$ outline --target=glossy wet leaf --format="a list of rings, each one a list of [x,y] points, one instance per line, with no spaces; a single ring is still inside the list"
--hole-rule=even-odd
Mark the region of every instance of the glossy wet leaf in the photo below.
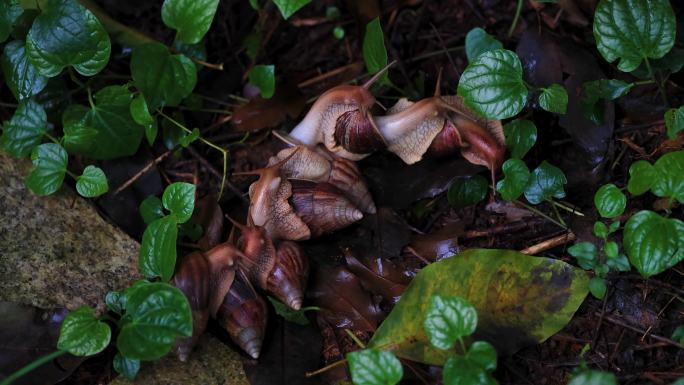
[[[512,117],[519,113],[525,105],[528,92],[522,78],[522,68],[519,58],[514,52],[503,49],[498,49],[483,53],[470,63],[461,76],[458,87],[458,95],[462,96],[470,107],[483,116],[492,119],[503,119]]]
[[[438,295],[434,295],[430,298],[430,302],[425,317],[424,327],[427,335],[432,346],[445,350],[452,348],[458,340],[473,333],[477,325],[477,314],[475,308],[463,298],[455,297],[445,297]]]
[[[388,56],[384,41],[384,35],[379,18],[375,18],[367,24],[364,36],[362,48],[365,65],[367,70],[370,74],[374,74],[384,68],[388,63]],[[378,82],[385,83],[389,81],[387,73],[384,73]]]
[[[602,124],[604,112],[604,104],[598,103],[600,99],[609,100],[613,100],[625,95],[629,92],[635,83],[627,83],[623,81],[615,79],[600,79],[583,83],[584,95],[580,103],[584,115],[593,122],[597,124]]]
[[[617,385],[617,380],[614,374],[607,372],[595,370],[584,370],[573,376],[568,385]]]
[[[164,216],[163,205],[161,199],[155,196],[149,196],[140,203],[139,210],[140,214],[142,217],[145,224],[149,224],[155,220]]]
[[[68,156],[67,152],[59,145],[54,143],[46,143],[38,146],[33,149],[31,156],[33,167],[30,173],[26,179],[26,184],[32,192],[40,196],[49,195],[59,190],[63,182],[67,168]]]
[[[443,371],[443,381],[444,385],[496,385],[497,383],[491,376],[489,372],[477,362],[462,356],[452,356],[446,362]]]
[[[134,121],[140,125],[145,126],[149,125],[154,123],[154,117],[150,113],[147,104],[143,95],[138,93],[132,100],[130,106],[130,113]]]
[[[498,181],[496,187],[504,200],[516,200],[524,191],[528,184],[530,177],[530,173],[525,163],[519,159],[510,159],[503,163],[502,170],[505,176],[503,180]]]
[[[266,99],[270,99],[273,95],[275,91],[275,65],[255,65],[249,73],[249,82],[260,90],[261,96]]]
[[[656,179],[658,177],[656,169],[647,161],[643,160],[639,160],[631,164],[629,171],[630,176],[627,188],[632,195],[640,195],[650,190]]]
[[[605,59],[611,63],[618,59],[617,68],[622,71],[629,72],[635,70],[643,60],[662,58],[674,45],[676,22],[673,10],[668,0],[600,0],[594,15],[593,32],[598,50]]]
[[[568,248],[568,253],[577,259],[579,266],[586,270],[592,270],[598,258],[598,249],[593,243],[586,241],[575,244]]]
[[[17,0],[0,0],[0,43],[5,41],[9,36],[15,23],[23,13],[23,9]]]
[[[121,355],[129,359],[146,360],[152,360],[157,359],[167,354],[178,337],[189,337],[192,333],[192,319],[190,306],[184,294],[178,289],[168,284],[157,282],[137,286],[127,294],[126,316],[117,340],[117,346]]]
[[[164,281],[169,281],[175,268],[176,258],[176,242],[178,234],[177,223],[174,216],[166,216],[153,221],[144,231],[140,250],[139,267],[141,273],[150,278],[159,277]]]
[[[37,68],[32,65],[28,60],[23,41],[13,41],[5,45],[2,57],[0,59],[0,66],[7,85],[17,100],[22,100],[37,94],[44,89],[47,84],[47,78],[40,74]]]
[[[651,188],[652,193],[660,197],[669,197],[677,200],[681,203],[684,203],[684,178],[681,176],[684,175],[684,150],[682,150],[668,153],[660,157],[654,164],[657,174],[657,176]]]
[[[149,109],[155,109],[162,106],[177,106],[184,97],[189,96],[196,84],[197,80],[196,69],[193,62],[183,54],[172,55],[166,46],[159,43],[149,43],[134,47],[130,67],[134,85],[144,94]]]
[[[539,97],[539,104],[544,110],[555,113],[562,114],[566,113],[568,101],[568,96],[567,92],[563,86],[559,84],[553,84],[549,87],[543,89]]]
[[[532,121],[525,119],[516,119],[504,125],[504,131],[506,140],[506,144],[511,154],[511,158],[522,159],[533,146],[536,142],[537,138],[537,129],[535,125]]]
[[[472,361],[477,363],[481,366],[488,371],[494,371],[497,367],[497,354],[496,350],[490,343],[483,341],[476,341],[471,344],[466,354],[466,358]]]
[[[77,178],[76,185],[76,189],[79,194],[84,197],[96,197],[108,192],[108,184],[107,179],[103,171],[98,167],[89,164],[84,170],[82,174]]]
[[[677,219],[663,217],[652,211],[642,210],[630,218],[625,224],[623,240],[625,251],[631,263],[645,278],[658,274],[675,265],[684,258],[684,222]]]
[[[421,270],[411,282],[400,300],[378,329],[369,343],[368,347],[379,347],[391,344],[399,344],[394,352],[400,357],[435,365],[442,365],[455,350],[443,350],[432,347],[423,328],[429,304],[426,299],[434,295],[463,297],[477,309],[478,325],[472,339],[491,342],[501,354],[509,354],[532,343],[543,341],[564,327],[582,302],[588,291],[588,278],[584,272],[560,260],[529,256],[510,250],[480,249],[470,249],[452,257],[431,264]]]
[[[23,157],[28,155],[40,143],[47,128],[47,116],[43,107],[33,99],[29,99],[20,102],[11,119],[4,124],[2,136],[0,138],[0,143],[5,151],[13,157]]]
[[[311,2],[311,0],[273,0],[274,4],[275,3],[284,19],[287,19],[295,13],[300,9]]]
[[[651,72],[664,72],[672,74],[680,71],[684,65],[684,49],[673,47],[666,55],[659,59],[650,60]],[[638,78],[645,79],[650,78],[648,67],[643,63],[635,70],[630,73]]]
[[[672,109],[667,110],[664,116],[667,132],[668,138],[675,139],[680,131],[684,129],[684,106],[676,109],[672,108]]]
[[[168,186],[164,191],[162,199],[163,206],[176,218],[177,223],[183,223],[190,219],[191,216],[194,209],[196,187],[192,184],[183,182],[177,182]]]
[[[600,215],[605,218],[613,218],[622,214],[626,207],[626,197],[618,187],[611,183],[612,184],[606,184],[600,187],[595,194],[594,199],[594,203]]]
[[[401,363],[392,352],[372,349],[365,349],[359,351],[348,353],[347,358],[353,382],[354,385],[393,385],[399,383],[403,375],[403,369]]]
[[[46,6],[35,20],[26,38],[26,49],[29,60],[43,76],[52,77],[58,75],[66,66],[72,66],[79,73],[85,76],[93,76],[102,70],[108,63],[111,49],[109,36],[100,22],[91,12],[74,0],[53,0],[46,2]]]
[[[479,175],[476,175],[471,177],[457,177],[452,182],[447,193],[447,197],[450,205],[457,208],[467,207],[475,204],[483,200],[487,193],[488,187],[488,183],[487,179]]]
[[[198,43],[209,30],[218,6],[220,0],[165,0],[162,6],[162,19],[165,25],[176,30],[177,30],[176,39],[182,42],[192,44]]]
[[[481,28],[477,27],[470,30],[467,34],[465,40],[465,50],[468,61],[471,62],[477,58],[481,54],[485,52],[503,48],[503,44],[494,37]]]
[[[554,198],[561,198],[565,197],[564,185],[568,183],[563,171],[544,160],[541,165],[534,170],[532,172],[524,193],[527,200],[533,204],[537,204],[547,199]]]
[[[129,380],[133,380],[136,376],[140,368],[140,360],[127,358],[122,356],[117,353],[113,360],[113,367],[116,372],[122,375]]]
[[[87,126],[83,120],[68,121],[63,118],[63,130],[64,134],[63,139],[63,145],[70,153],[86,153],[94,147],[94,143],[98,136],[98,131],[91,127]],[[76,110],[84,109],[85,113],[79,111],[80,117],[84,117],[88,110],[83,105],[70,105],[67,110],[71,109]]]
[[[87,356],[94,355],[104,350],[109,344],[111,337],[111,330],[108,324],[99,320],[96,316],[93,308],[87,306],[83,306],[69,313],[65,318],[60,329],[60,336],[57,345],[58,349],[67,351],[72,354],[78,356]]]

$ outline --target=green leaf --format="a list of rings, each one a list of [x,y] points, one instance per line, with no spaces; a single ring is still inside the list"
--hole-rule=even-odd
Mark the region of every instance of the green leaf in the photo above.
[[[657,173],[657,177],[651,188],[652,193],[659,197],[669,197],[677,200],[681,203],[684,203],[684,178],[681,176],[684,175],[684,150],[683,150],[668,153],[662,156],[655,162],[654,167]]]
[[[610,241],[605,243],[604,248],[604,252],[608,258],[618,258],[619,248],[617,243],[613,241]]]
[[[475,204],[481,201],[485,198],[488,188],[488,180],[478,174],[471,177],[458,177],[454,179],[448,189],[447,198],[450,205],[457,208],[467,207]]]
[[[470,63],[461,76],[458,87],[458,95],[462,96],[467,104],[477,112],[487,118],[494,119],[503,119],[512,117],[519,113],[525,105],[528,92],[522,78],[522,68],[519,58],[514,52],[503,49],[498,49],[483,53]]]
[[[260,10],[259,9],[259,1],[257,0],[249,0],[250,6],[256,11]]]
[[[609,234],[611,234],[618,230],[620,227],[620,221],[615,221],[611,223],[608,230]]]
[[[598,103],[599,99],[612,100],[625,95],[629,92],[635,83],[627,83],[623,81],[615,79],[601,79],[583,83],[584,96],[581,100],[581,106],[585,116],[597,124],[601,124],[603,120],[604,110],[604,103]]]
[[[162,202],[158,197],[154,196],[149,196],[141,202],[139,207],[139,211],[146,225],[148,225],[152,222],[164,216],[163,206]]]
[[[0,59],[0,66],[7,85],[16,99],[20,101],[37,94],[44,89],[47,84],[47,78],[41,75],[36,68],[28,61],[23,41],[12,41],[5,46],[2,57]],[[3,0],[0,0],[1,4]]]
[[[536,142],[537,138],[537,129],[533,122],[526,119],[516,119],[504,125],[503,129],[505,134],[506,144],[510,151],[512,158],[522,159],[533,146]]]
[[[374,349],[392,345],[398,357],[433,365],[442,365],[457,349],[446,351],[432,347],[423,327],[430,303],[427,299],[435,295],[447,297],[462,297],[475,307],[478,319],[476,331],[472,338],[476,340],[485,340],[493,344],[501,355],[509,354],[520,348],[544,340],[564,327],[582,302],[588,291],[588,278],[584,272],[560,260],[525,255],[511,250],[481,249],[470,249],[453,256],[428,265],[418,272],[386,319],[376,331],[368,346]]]
[[[481,54],[485,52],[498,49],[502,49],[503,47],[502,43],[492,36],[487,33],[484,29],[477,27],[470,30],[467,34],[465,40],[465,49],[468,62],[472,62],[474,60]]]
[[[297,12],[300,9],[311,2],[311,0],[272,0],[276,5],[280,11],[283,18],[287,20],[290,16]]]
[[[669,139],[675,139],[680,131],[684,129],[684,106],[675,109],[673,108],[666,111],[664,117],[667,130],[667,134]]]
[[[162,19],[165,25],[169,27],[177,30],[176,39],[182,42],[192,44],[198,43],[208,31],[215,15],[220,0],[165,0],[162,6]]]
[[[89,109],[84,106],[76,104],[73,104],[68,106],[62,117],[64,135],[63,140],[63,144],[66,150],[72,153],[88,153],[95,145],[95,141],[98,136],[98,130],[86,125],[84,118]]]
[[[105,302],[109,310],[115,313],[120,315],[124,313],[125,308],[125,304],[122,300],[123,297],[121,292],[115,291],[109,291],[105,297]]]
[[[194,208],[196,187],[193,184],[181,182],[177,182],[168,186],[164,191],[162,199],[163,206],[176,218],[177,223],[182,224],[191,218]]]
[[[596,370],[584,370],[572,378],[568,385],[617,385],[617,380],[614,374],[607,372],[600,371]]]
[[[16,0],[0,0],[0,43],[5,41],[9,36],[11,31],[14,25],[22,14],[23,10],[18,1]]]
[[[684,49],[673,47],[666,55],[659,59],[650,60],[651,72],[665,72],[672,74],[680,71],[684,65]],[[631,72],[632,75],[639,78],[644,79],[651,78],[648,68],[643,61],[642,64],[636,70]]]
[[[605,184],[598,189],[594,197],[594,203],[600,215],[605,218],[613,218],[622,214],[626,207],[626,197],[619,188],[612,184]]]
[[[650,190],[658,176],[656,169],[647,161],[643,160],[639,160],[631,164],[629,171],[630,176],[627,188],[630,193],[637,196],[642,194]]]
[[[362,45],[362,49],[366,68],[370,74],[375,74],[387,66],[388,62],[388,57],[384,41],[384,35],[378,16],[367,24]],[[389,81],[388,74],[384,73],[378,81],[382,84],[387,84]]]
[[[180,139],[180,145],[185,148],[195,141],[200,137],[200,133],[199,129],[195,127],[190,133],[184,136]]]
[[[113,367],[116,372],[122,375],[129,380],[134,380],[140,368],[140,360],[127,358],[122,356],[117,353],[113,360]]]
[[[366,349],[353,352],[347,354],[347,360],[349,364],[353,385],[393,385],[398,383],[401,379],[403,375],[403,369],[399,360],[390,351],[381,351],[373,349]]]
[[[145,128],[145,136],[151,147],[156,139],[158,129],[156,119],[150,113],[144,97],[142,94],[137,94],[133,99],[130,105],[130,113],[134,121]]]
[[[247,35],[243,41],[243,45],[245,49],[247,56],[253,61],[255,61],[261,47],[262,39],[262,34],[260,29],[255,28]]]
[[[98,320],[95,314],[95,310],[87,306],[83,306],[71,312],[65,317],[60,329],[60,335],[57,345],[58,349],[67,351],[72,354],[78,356],[89,356],[94,355],[104,350],[109,344],[111,337],[111,331],[109,325]]]
[[[153,221],[144,232],[140,250],[139,269],[148,278],[159,277],[165,282],[170,280],[174,272],[176,260],[176,243],[178,232],[176,218],[173,216],[166,216]]]
[[[183,54],[171,55],[167,47],[159,43],[149,43],[134,47],[131,59],[130,68],[135,87],[142,91],[150,109],[155,109],[162,106],[177,106],[181,100],[190,94],[196,85],[197,80],[196,69],[193,62]]]
[[[558,84],[553,84],[548,88],[543,88],[542,92],[539,97],[539,103],[542,108],[547,111],[559,114],[565,114],[567,109],[568,95],[564,87]]]
[[[623,241],[625,251],[632,265],[646,278],[660,273],[680,262],[684,257],[684,222],[677,219],[664,218],[652,211],[642,210],[630,218],[625,224]]]
[[[630,271],[631,269],[630,263],[627,257],[623,254],[619,254],[616,258],[608,258],[605,265],[612,269],[623,272]]]
[[[671,339],[680,343],[680,344],[684,343],[684,325],[679,325],[673,332],[671,336]]]
[[[184,294],[178,289],[168,284],[159,282],[140,285],[132,288],[128,294],[126,309],[126,315],[117,340],[117,346],[121,355],[129,359],[146,360],[155,360],[167,354],[178,337],[190,337],[192,333],[192,319],[190,306]]]
[[[433,295],[430,299],[430,303],[425,316],[424,328],[431,344],[436,348],[446,350],[453,348],[455,343],[463,337],[471,335],[475,331],[477,324],[477,314],[475,308],[464,299],[457,297],[443,297],[439,295]]]
[[[490,343],[483,341],[476,341],[471,344],[465,357],[471,361],[478,363],[481,366],[488,371],[492,371],[496,369],[497,365],[497,354],[496,350]]]
[[[485,369],[477,362],[466,357],[454,356],[448,359],[444,366],[443,373],[443,381],[444,385],[496,385],[497,383]]]
[[[31,155],[33,168],[26,179],[26,183],[30,190],[37,195],[42,196],[49,195],[59,190],[63,182],[67,168],[68,156],[67,152],[59,145],[54,143],[45,143],[34,148]]]
[[[598,237],[604,239],[608,236],[608,227],[602,222],[598,221],[594,223],[593,230],[593,234]]]
[[[503,199],[508,200],[515,200],[524,192],[530,178],[530,173],[525,163],[519,159],[510,159],[503,163],[502,170],[506,177],[498,182],[497,181],[496,189],[500,192]]]
[[[593,32],[599,52],[610,63],[620,58],[617,68],[622,71],[627,72],[633,71],[641,64],[642,60],[662,58],[674,45],[676,22],[673,10],[668,0],[601,0],[596,9],[594,17]]]
[[[603,299],[607,290],[605,280],[602,278],[596,276],[590,279],[589,286],[589,290],[592,295],[598,299]]]
[[[585,241],[583,242],[579,242],[568,248],[568,253],[577,259],[579,266],[586,270],[592,270],[598,258],[598,249],[594,244],[590,242]]]
[[[271,65],[255,65],[249,73],[249,82],[260,90],[261,96],[266,99],[270,99],[273,95],[275,91],[275,66]]]
[[[20,102],[10,121],[5,123],[3,134],[0,138],[0,143],[6,152],[14,157],[23,157],[28,155],[40,142],[47,129],[47,116],[43,107],[33,99],[28,99]]]
[[[48,77],[53,77],[57,75],[66,67],[71,65],[79,73],[85,76],[93,76],[102,70],[108,62],[110,56],[111,46],[109,36],[99,21],[91,12],[74,0],[51,0],[35,20],[26,38],[26,47],[28,58],[41,74]]]
[[[271,303],[272,303],[277,314],[284,318],[286,321],[301,325],[309,325],[309,320],[304,313],[307,311],[317,311],[321,309],[317,307],[305,307],[298,310],[293,309],[276,299],[268,295],[267,297]]]
[[[524,193],[526,198],[530,203],[535,204],[541,203],[544,200],[554,197],[559,199],[565,197],[564,185],[568,182],[563,172],[558,168],[543,160],[541,165],[532,171],[528,184]]]
[[[77,177],[76,189],[79,194],[84,197],[96,197],[108,192],[108,186],[107,179],[103,171],[98,167],[89,164],[84,170],[81,176]]]
[[[340,40],[344,38],[345,34],[345,32],[344,28],[340,26],[336,26],[333,30],[333,35],[336,39]]]

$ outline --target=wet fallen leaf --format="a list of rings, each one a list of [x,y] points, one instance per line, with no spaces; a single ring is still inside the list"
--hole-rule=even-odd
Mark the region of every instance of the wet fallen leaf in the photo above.
[[[355,257],[349,249],[344,251],[348,269],[360,278],[365,288],[374,293],[379,294],[388,302],[393,304],[398,301],[411,279],[410,273],[402,269],[391,261],[385,258],[378,258],[372,259]]]
[[[430,298],[433,294],[464,297],[478,310],[478,327],[472,339],[491,342],[502,356],[524,347],[543,341],[566,325],[585,297],[588,291],[588,278],[584,272],[564,262],[548,258],[526,256],[512,250],[472,249],[427,266],[415,277],[396,306],[378,329],[369,343],[369,347],[396,346],[393,351],[400,357],[429,364],[442,365],[454,350],[437,350],[430,345],[422,325]]]
[[[209,194],[198,201],[192,216],[192,221],[202,227],[203,235],[198,242],[199,247],[203,250],[208,250],[222,242],[224,234],[223,233],[223,212],[217,201],[217,196],[213,194]]]
[[[276,88],[275,95],[269,99],[256,98],[241,106],[235,109],[231,121],[232,125],[236,131],[243,132],[251,132],[266,128],[276,127],[285,121],[287,117],[294,119],[298,117],[305,105],[305,99],[296,86],[291,84],[279,84]]]

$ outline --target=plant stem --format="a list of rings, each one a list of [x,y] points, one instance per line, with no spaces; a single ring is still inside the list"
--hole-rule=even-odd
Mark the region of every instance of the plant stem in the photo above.
[[[95,109],[95,105],[93,100],[90,87],[87,87],[87,91],[88,99],[90,105],[92,109]]]
[[[665,107],[669,107],[669,103],[662,83],[658,81],[657,80],[651,66],[650,62],[648,58],[644,58],[644,61],[647,68],[648,74],[648,75],[653,81],[653,82],[657,84],[659,92],[660,93],[664,103]]]
[[[43,356],[37,359],[16,371],[1,381],[0,380],[0,385],[8,385],[17,379],[25,375],[41,366],[46,363],[62,355],[67,353],[66,351],[58,350]]]
[[[512,35],[517,25],[521,12],[523,4],[523,0],[518,0],[516,10],[514,17],[514,18],[508,32],[507,36],[509,39]]]
[[[345,331],[348,335],[361,349],[365,349],[366,347],[364,343],[350,330],[348,329],[344,329]]]
[[[557,221],[551,217],[537,209],[519,200],[517,200],[514,202],[531,211],[540,216],[546,219],[564,229],[567,229],[567,225],[565,225]]]
[[[549,199],[548,202],[557,207],[579,216],[586,216],[581,212],[574,208],[560,202],[554,201],[553,199]]]
[[[551,206],[559,222],[566,228],[567,228],[567,226],[557,209],[556,205],[552,204]],[[553,203],[551,199],[547,199],[547,202],[549,202]]]

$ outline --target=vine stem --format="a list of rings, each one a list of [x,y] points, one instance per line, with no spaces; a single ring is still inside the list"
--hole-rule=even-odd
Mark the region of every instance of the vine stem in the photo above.
[[[525,0],[518,0],[516,10],[514,17],[514,18],[507,34],[508,39],[509,37],[510,39],[516,27],[522,10],[523,2]]]
[[[516,200],[515,203],[520,205],[527,209],[544,218],[548,220],[562,228],[567,230],[567,225],[565,225],[559,222],[553,218],[537,209],[519,200]]]
[[[222,196],[224,189],[226,178],[228,158],[228,151],[205,139],[200,136],[198,138],[201,142],[214,149],[222,153],[223,157],[223,170],[221,184],[218,199],[220,200]],[[163,117],[169,121],[189,134],[193,131],[189,129],[182,124],[177,121],[164,113],[159,109],[156,111]]]
[[[662,83],[657,80],[651,66],[650,62],[648,58],[644,58],[644,62],[646,66],[648,73],[648,75],[653,81],[657,86],[660,94],[666,107],[669,107],[669,103]]]
[[[40,357],[34,361],[21,368],[4,379],[0,381],[0,385],[8,385],[17,379],[36,369],[46,363],[68,352],[62,350],[58,350]]]

